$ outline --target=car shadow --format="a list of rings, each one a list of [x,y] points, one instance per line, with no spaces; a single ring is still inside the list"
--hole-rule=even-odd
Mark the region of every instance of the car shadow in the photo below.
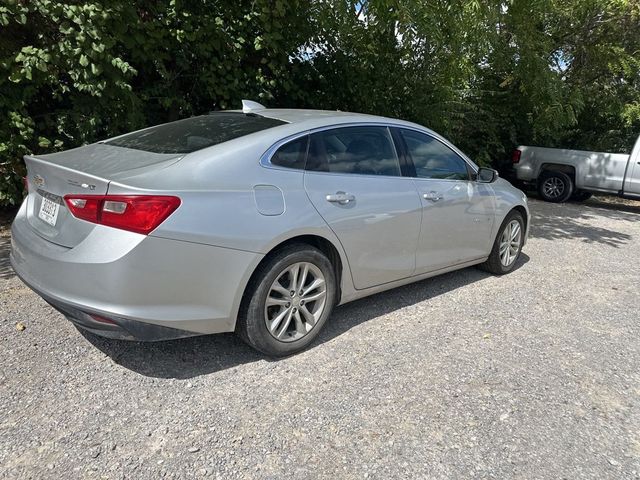
[[[13,277],[15,274],[10,264],[9,254],[10,252],[10,236],[0,236],[0,279],[7,279]]]
[[[532,209],[531,229],[529,233],[531,238],[541,238],[549,240],[557,240],[569,238],[576,239],[589,243],[598,243],[618,248],[628,243],[633,238],[629,234],[592,224],[603,218],[615,220],[631,220],[636,222],[639,218],[640,210],[636,211],[616,208],[604,208],[600,205],[588,205],[573,203],[558,204],[536,201],[535,209]]]
[[[17,208],[12,208],[6,209],[0,208],[0,279],[8,279],[16,275],[10,264],[9,253],[10,253],[11,241],[9,232],[11,223],[17,212]]]
[[[537,191],[527,188],[522,189],[527,195],[529,199],[534,201],[538,204],[569,207],[574,206],[578,208],[585,207],[591,207],[604,210],[609,210],[616,213],[631,213],[640,214],[640,200],[630,200],[621,198],[617,196],[599,193],[594,194],[589,200],[581,201],[571,199],[563,203],[555,204],[547,202],[541,199]]]
[[[625,200],[618,197],[603,196],[599,195],[594,195],[592,198],[584,202],[570,202],[576,205],[583,205],[604,210],[610,210],[616,212],[622,212],[640,214],[640,201],[632,200],[634,201]]]
[[[187,379],[213,373],[244,364],[259,361],[276,362],[280,360],[266,356],[256,351],[244,343],[235,334],[224,334],[201,336],[169,341],[151,343],[122,341],[103,338],[79,329],[82,335],[94,346],[110,357],[118,364],[141,375],[158,378],[168,378]],[[319,337],[310,348],[312,349],[341,335],[360,324],[389,313],[428,300],[490,277],[490,273],[472,267],[442,275],[374,295],[336,308]],[[522,268],[529,260],[528,256],[522,252],[515,269]]]

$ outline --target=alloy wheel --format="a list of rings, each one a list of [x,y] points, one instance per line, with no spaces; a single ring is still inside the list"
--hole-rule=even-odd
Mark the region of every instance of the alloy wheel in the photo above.
[[[298,340],[305,336],[313,329],[325,310],[327,293],[325,277],[317,266],[308,262],[299,262],[289,266],[278,275],[270,288],[265,302],[264,315],[266,326],[271,335],[279,341],[289,342]]]
[[[553,199],[558,198],[562,196],[566,188],[564,183],[561,178],[555,177],[551,177],[544,181],[543,186],[543,191],[547,197]]]
[[[508,223],[503,232],[501,238],[499,250],[499,254],[501,263],[504,267],[509,267],[514,262],[518,255],[522,239],[522,229],[520,224],[517,220],[513,220]]]

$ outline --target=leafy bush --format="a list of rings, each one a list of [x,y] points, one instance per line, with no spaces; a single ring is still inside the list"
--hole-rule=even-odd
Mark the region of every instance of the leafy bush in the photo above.
[[[15,204],[21,199],[22,155],[32,152],[44,153],[72,147],[137,128],[219,108],[237,107],[242,97],[271,99],[276,88],[283,96],[290,92],[294,85],[288,78],[291,52],[304,42],[307,6],[297,2],[260,0],[235,2],[145,1],[96,1],[84,3],[41,1],[4,3],[0,8],[0,106],[5,113],[0,118],[0,205]]]
[[[322,2],[307,0],[243,0],[232,2],[221,0],[91,1],[3,0],[0,15],[0,206],[16,204],[22,196],[23,154],[64,149],[146,126],[220,108],[237,108],[241,98],[253,98],[270,105],[349,110],[400,117],[419,122],[447,136],[480,163],[498,165],[517,143],[627,151],[640,129],[640,3],[632,0],[595,0],[484,2],[473,0],[418,2],[406,0],[346,0]]]

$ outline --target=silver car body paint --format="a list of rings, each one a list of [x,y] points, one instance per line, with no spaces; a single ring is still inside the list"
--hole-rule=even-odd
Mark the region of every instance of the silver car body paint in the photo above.
[[[26,157],[30,182],[37,175],[45,179],[42,188],[32,184],[12,227],[12,266],[26,283],[47,297],[82,310],[202,334],[233,331],[242,297],[250,278],[264,256],[285,241],[304,236],[319,237],[331,243],[339,255],[342,267],[340,304],[348,301],[487,260],[500,223],[514,207],[522,207],[528,216],[526,196],[501,178],[489,185],[471,181],[425,180],[411,178],[307,172],[270,165],[269,157],[280,144],[307,133],[344,125],[380,125],[412,129],[432,135],[460,154],[475,172],[477,166],[446,140],[422,126],[396,119],[339,112],[265,109],[259,115],[290,122],[187,154],[157,154],[100,143],[54,154]],[[59,196],[70,193],[177,195],[182,205],[148,236],[76,220],[62,204],[55,228],[36,217],[44,191]],[[346,191],[357,199],[349,206],[324,201],[325,195]],[[443,200],[434,203],[423,198],[423,193],[442,192]]]

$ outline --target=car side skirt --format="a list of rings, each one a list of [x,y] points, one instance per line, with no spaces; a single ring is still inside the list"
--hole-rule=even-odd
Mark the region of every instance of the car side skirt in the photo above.
[[[472,260],[450,266],[418,275],[412,276],[366,289],[362,290],[353,290],[347,294],[343,294],[339,304],[343,304],[378,293],[423,280],[441,275],[449,272],[484,263],[489,257],[484,257]]]

